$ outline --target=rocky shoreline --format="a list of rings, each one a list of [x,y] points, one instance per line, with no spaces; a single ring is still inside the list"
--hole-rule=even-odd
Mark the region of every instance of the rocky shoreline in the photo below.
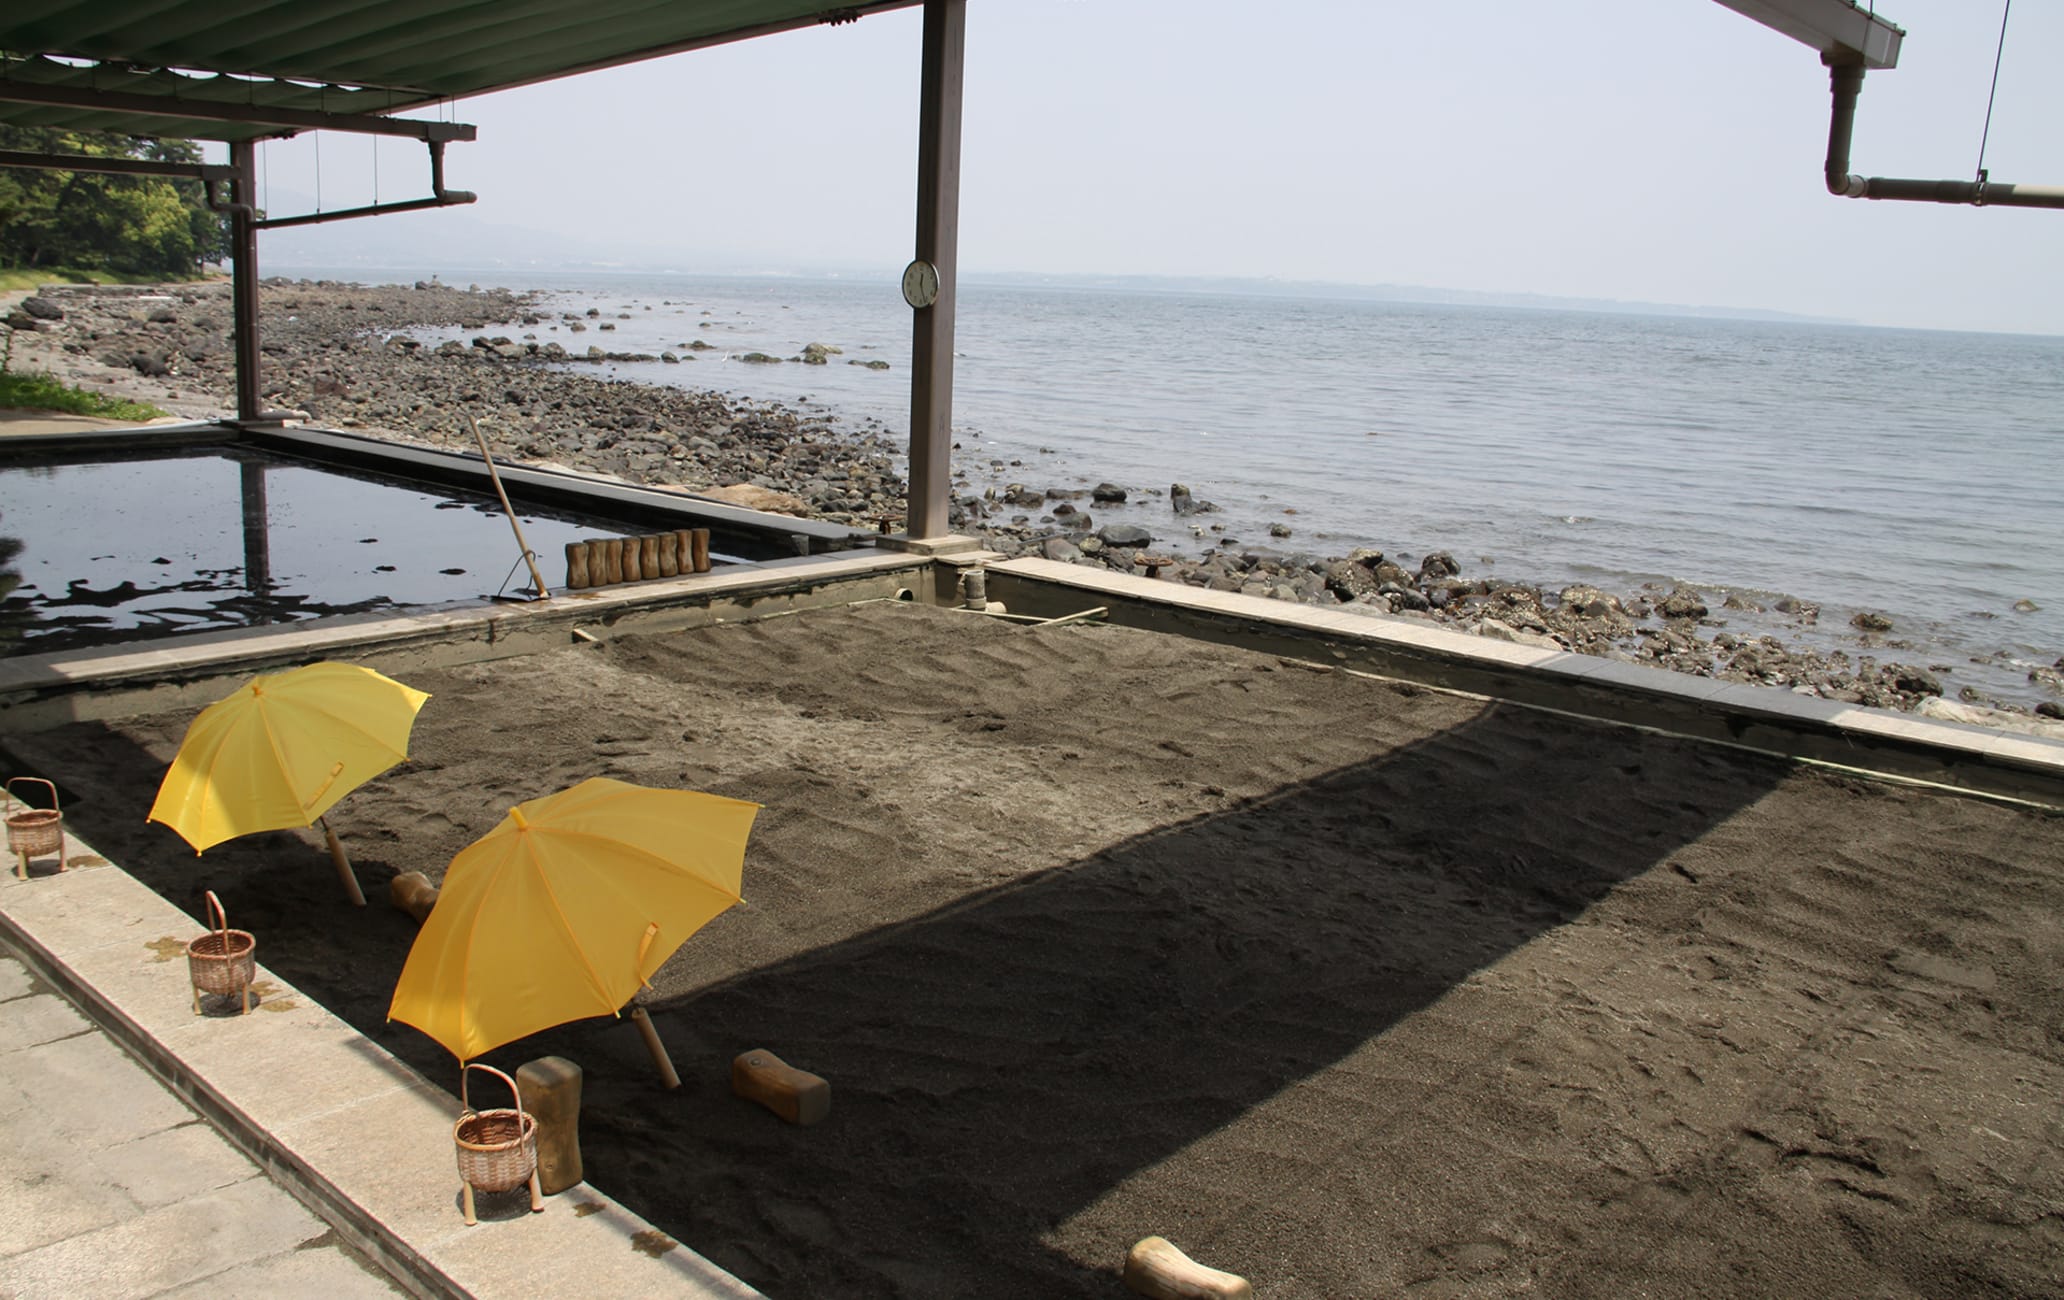
[[[904,505],[900,434],[842,427],[836,416],[582,372],[609,362],[681,361],[675,352],[651,356],[541,342],[538,332],[611,330],[610,322],[542,309],[539,295],[417,282],[413,287],[273,280],[261,286],[266,401],[322,424],[430,446],[471,448],[470,413],[500,457],[628,479],[874,531],[899,524]],[[1139,493],[1111,483],[1086,491],[1009,483],[974,493],[960,473],[954,525],[1007,555],[1029,554],[1287,601],[1426,619],[1479,635],[1956,720],[2064,736],[2064,658],[2029,675],[2045,698],[2031,706],[1944,684],[1954,665],[1932,664],[1880,614],[1855,617],[1852,648],[1800,649],[1773,635],[1738,635],[1715,616],[1751,608],[1734,595],[1719,612],[1688,587],[1616,594],[1581,585],[1552,592],[1498,578],[1465,576],[1452,554],[1436,551],[1410,565],[1375,549],[1328,557],[1236,544],[1215,545],[1197,521],[1213,509],[1178,483],[1166,495],[1171,524],[1210,547],[1198,558],[1159,550],[1154,532],[1131,520]],[[220,416],[234,401],[226,283],[142,287],[66,287],[6,304],[15,369],[42,369],[97,391],[154,402],[185,417]],[[1767,612],[1802,630],[1817,625],[1818,608],[1787,596]],[[455,329],[470,337],[431,346],[412,330]],[[1124,507],[1129,521],[1094,525],[1092,511]],[[835,348],[822,346],[798,362],[823,364]]]

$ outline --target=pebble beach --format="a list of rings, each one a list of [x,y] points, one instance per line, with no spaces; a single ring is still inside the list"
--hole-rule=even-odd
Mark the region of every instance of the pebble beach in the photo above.
[[[389,286],[270,279],[261,289],[266,402],[317,424],[435,446],[471,448],[465,416],[475,417],[500,458],[598,473],[875,531],[901,525],[903,436],[871,420],[848,423],[838,413],[609,377],[615,365],[655,361],[687,368],[706,346],[695,339],[660,354],[614,351],[602,312],[555,312],[538,293],[458,288],[431,281]],[[957,468],[954,525],[1006,555],[1029,554],[1276,599],[1430,620],[1485,636],[2037,734],[2064,734],[2064,657],[2045,656],[2012,695],[1959,683],[1953,658],[1868,609],[1828,628],[1813,601],[1789,594],[1763,604],[1738,593],[1653,585],[1617,592],[1579,584],[1551,590],[1475,571],[1452,553],[1359,548],[1337,556],[1295,550],[1291,541],[1213,543],[1211,485],[1050,482],[986,472],[977,480]],[[7,302],[14,367],[45,370],[91,389],[153,402],[183,417],[219,417],[234,403],[226,282],[131,289],[65,286]],[[742,357],[786,365],[887,363],[843,358],[829,342],[792,358]],[[1182,553],[1165,542],[1186,535],[1205,539],[1202,553]]]

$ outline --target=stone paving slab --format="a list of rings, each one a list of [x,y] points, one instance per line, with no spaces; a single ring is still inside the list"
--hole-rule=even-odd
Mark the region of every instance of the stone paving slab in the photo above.
[[[21,961],[0,956],[0,1149],[8,1154],[0,1166],[0,1295],[16,1300],[64,1297],[153,1297],[205,1286],[213,1295],[312,1294],[350,1298],[400,1295],[392,1281],[336,1242],[329,1226],[283,1190],[68,1002],[36,985]],[[234,1290],[227,1278],[278,1274],[304,1280],[296,1292]]]
[[[526,1195],[482,1199],[479,1226],[464,1226],[451,1135],[456,1107],[451,1097],[264,967],[264,936],[259,936],[261,1002],[251,1014],[193,1014],[183,943],[202,932],[194,920],[69,836],[66,872],[41,859],[29,880],[0,879],[0,946],[17,949],[30,971],[88,1009],[84,1017],[0,958],[0,1140],[23,1154],[0,1174],[0,1219],[45,1223],[48,1229],[0,1228],[0,1296],[74,1295],[387,1294],[355,1283],[310,1282],[293,1254],[320,1254],[326,1237],[366,1253],[409,1292],[426,1296],[526,1297],[547,1294],[749,1299],[759,1294],[585,1183],[547,1199],[544,1213],[528,1214]],[[225,1182],[233,1168],[211,1139],[252,1172]],[[75,1152],[97,1142],[99,1155],[80,1161]],[[293,1194],[255,1173],[252,1158]],[[226,1144],[181,1098],[230,1138]],[[170,1081],[179,1097],[155,1085],[152,1074]]]

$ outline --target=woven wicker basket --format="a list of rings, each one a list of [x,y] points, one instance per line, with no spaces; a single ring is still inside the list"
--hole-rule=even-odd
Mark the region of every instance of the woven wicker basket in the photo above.
[[[475,1191],[494,1193],[509,1191],[529,1183],[533,1211],[542,1210],[541,1190],[536,1177],[536,1118],[522,1109],[521,1097],[515,1080],[499,1069],[475,1062],[462,1068],[462,1095],[468,1071],[478,1069],[491,1073],[508,1085],[515,1107],[474,1111],[468,1098],[453,1131],[459,1173],[464,1184],[465,1222],[470,1226],[476,1222],[473,1199]]]
[[[220,996],[241,996],[244,1014],[250,1010],[250,988],[255,976],[255,938],[250,932],[229,929],[221,902],[211,890],[205,893],[208,908],[217,925],[216,929],[190,942],[187,947],[195,1013],[200,1014],[200,995],[204,993]]]
[[[17,857],[17,874],[26,880],[29,859],[47,854],[59,854],[61,870],[63,842],[62,817],[55,785],[46,779],[30,777],[17,777],[7,780],[4,788],[11,797],[14,783],[25,781],[42,784],[49,790],[51,808],[41,809],[25,806],[22,810],[10,812],[6,817],[8,850]]]

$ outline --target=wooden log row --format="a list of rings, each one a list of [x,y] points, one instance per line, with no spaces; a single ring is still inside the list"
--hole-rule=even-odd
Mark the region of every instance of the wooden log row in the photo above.
[[[709,554],[710,529],[697,527],[629,538],[593,539],[566,544],[567,577],[565,587],[571,591],[648,579],[709,572],[711,565]]]

